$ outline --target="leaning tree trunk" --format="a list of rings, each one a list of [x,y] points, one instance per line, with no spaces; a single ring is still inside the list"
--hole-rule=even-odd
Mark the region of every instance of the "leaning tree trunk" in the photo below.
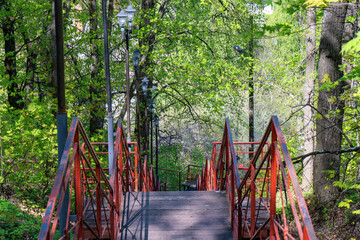
[[[314,97],[315,74],[316,66],[316,12],[315,8],[307,8],[307,20],[306,43],[306,76],[303,91],[305,105],[303,110],[304,114],[304,154],[308,153],[313,152],[314,148],[314,130],[313,109],[312,109]],[[313,157],[311,156],[303,160],[303,172],[302,187],[304,192],[309,192],[313,183]]]
[[[340,98],[344,90],[344,82],[338,80],[344,74],[340,71],[339,66],[342,62],[342,58],[340,52],[345,19],[347,8],[347,4],[335,3],[331,3],[329,7],[325,9],[322,28],[319,57],[318,68],[319,86],[320,88],[317,107],[321,117],[316,120],[316,134],[317,150],[326,150],[331,151],[341,149],[343,115],[344,111],[344,101]],[[333,184],[339,177],[340,156],[331,154],[317,155],[314,161],[314,190],[317,200],[321,203],[325,204],[332,200],[337,196],[338,190]]]

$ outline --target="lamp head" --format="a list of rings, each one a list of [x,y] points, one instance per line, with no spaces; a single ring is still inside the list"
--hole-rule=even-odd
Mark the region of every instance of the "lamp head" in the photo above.
[[[133,52],[132,62],[133,62],[134,69],[137,70],[138,68],[141,56],[141,52],[137,49]]]
[[[147,95],[147,91],[149,79],[145,76],[142,81],[142,89],[145,96]]]
[[[120,26],[122,31],[124,31],[126,25],[127,17],[127,16],[126,12],[122,9],[116,16],[118,18],[119,26]]]
[[[125,11],[126,11],[127,15],[127,17],[129,24],[129,30],[131,30],[132,26],[132,24],[136,10],[136,9],[132,7],[131,2],[130,4]]]
[[[159,123],[158,115],[155,115],[154,118],[154,122],[156,127],[158,127]]]
[[[237,45],[236,45],[232,48],[234,49],[236,53],[241,54],[246,54],[246,53],[245,49],[244,49]]]

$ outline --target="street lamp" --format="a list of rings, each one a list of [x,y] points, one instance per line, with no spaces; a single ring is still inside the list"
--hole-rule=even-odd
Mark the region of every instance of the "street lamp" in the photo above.
[[[129,142],[131,141],[130,128],[130,86],[129,65],[129,35],[132,29],[132,24],[136,10],[130,4],[125,11],[121,10],[117,15],[118,20],[120,28],[121,28],[121,35],[123,39],[125,36],[126,48],[126,71],[126,80],[127,94],[126,92],[127,106],[127,141]],[[128,29],[126,29],[126,25],[128,22]]]
[[[116,16],[118,19],[119,25],[121,29],[122,35],[123,38],[125,34],[125,33],[132,30],[132,24],[136,10],[136,9],[132,7],[131,2],[130,4],[126,9],[124,12],[123,8]],[[129,27],[130,28],[126,29],[126,25],[128,22]]]
[[[141,56],[141,52],[137,49],[133,52],[133,55],[132,60],[135,71],[139,70],[138,69],[139,64]]]
[[[126,11],[127,15],[127,19],[129,24],[129,28],[131,31],[132,27],[132,24],[136,10],[136,9],[133,8],[131,4],[130,2],[130,4],[125,11]]]
[[[148,87],[149,79],[145,76],[142,81],[141,87],[142,85],[142,90],[145,96],[147,95],[147,91]]]
[[[121,29],[121,32],[124,33],[127,20],[127,13],[123,10],[121,10],[117,15],[116,17],[118,18],[119,25]]]

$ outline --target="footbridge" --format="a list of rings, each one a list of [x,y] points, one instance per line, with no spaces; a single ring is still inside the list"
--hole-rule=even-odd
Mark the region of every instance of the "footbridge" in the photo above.
[[[211,158],[205,160],[200,173],[191,178],[194,183],[183,186],[194,187],[196,191],[181,191],[179,179],[179,191],[167,191],[156,175],[146,159],[142,159],[136,142],[127,142],[120,121],[117,126],[114,150],[114,167],[111,172],[103,159],[107,159],[107,143],[91,143],[79,119],[73,118],[62,157],[58,169],[53,188],[51,192],[38,239],[250,239],[317,239],[298,180],[278,119],[274,116],[270,121],[260,142],[233,142],[229,120],[226,118],[222,142],[214,142]],[[60,234],[59,225],[61,209],[65,209],[67,213],[64,229]]]

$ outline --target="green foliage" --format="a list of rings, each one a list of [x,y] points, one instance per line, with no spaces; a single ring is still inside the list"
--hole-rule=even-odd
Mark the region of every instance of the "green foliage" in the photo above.
[[[308,7],[328,7],[330,3],[340,2],[337,0],[308,0],[303,4],[306,5]],[[351,2],[355,2],[353,1],[348,1]]]
[[[342,49],[343,52],[346,53],[359,53],[360,51],[360,38],[359,34],[356,35],[358,36],[345,44],[344,45]]]
[[[350,208],[350,203],[354,202],[353,201],[348,199],[345,199],[339,203],[338,206],[339,207],[344,207],[348,209]]]
[[[180,170],[187,164],[178,160],[180,160],[179,158],[182,150],[182,146],[179,144],[174,144],[176,145],[166,146],[161,146],[159,150],[160,153],[159,158],[159,168],[166,169],[176,170]],[[179,178],[178,173],[176,173],[164,170],[159,170],[159,177],[161,181],[166,182],[168,191],[169,190],[178,190]],[[154,164],[155,166],[155,161]]]
[[[23,239],[36,239],[38,234],[38,230],[40,227],[42,221],[40,217],[36,217],[23,212],[21,209],[3,198],[0,198],[0,239],[10,239],[14,240]]]
[[[0,107],[1,131],[1,146],[3,154],[3,180],[1,186],[1,192],[12,195],[13,193],[18,197],[23,197],[36,202],[40,202],[44,201],[44,197],[48,195],[50,190],[49,188],[52,184],[52,179],[55,173],[57,160],[56,141],[56,131],[55,122],[53,117],[51,103],[33,101],[35,102],[30,103],[25,110],[14,111],[10,109],[3,103]]]
[[[360,209],[358,210],[353,211],[353,214],[360,214]]]

